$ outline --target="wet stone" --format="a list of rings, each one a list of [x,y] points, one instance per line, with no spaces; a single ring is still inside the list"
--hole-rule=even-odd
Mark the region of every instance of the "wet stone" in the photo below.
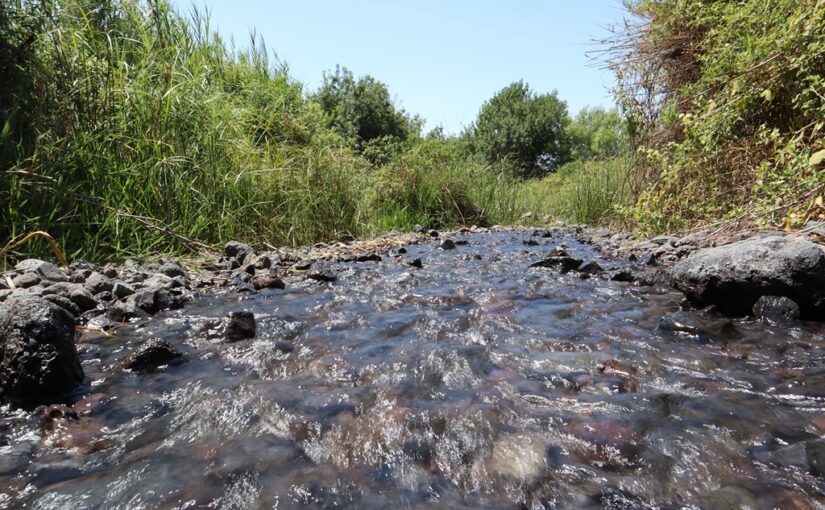
[[[162,366],[178,364],[183,361],[183,353],[178,349],[174,347],[164,340],[153,338],[140,345],[138,348],[119,364],[120,368],[142,373],[157,371]]]
[[[229,313],[227,317],[221,319],[208,321],[201,330],[209,338],[220,338],[230,343],[250,339],[256,337],[256,321],[252,312],[244,311],[235,311]]]
[[[585,262],[580,265],[577,269],[579,272],[593,275],[601,273],[603,270],[601,266],[595,261],[588,261],[590,262]]]
[[[452,250],[456,248],[456,246],[455,242],[450,239],[445,239],[439,244],[439,248],[443,250]]]
[[[69,281],[68,275],[59,269],[56,265],[49,263],[43,263],[35,271],[40,277],[47,281],[54,282],[64,282]]]
[[[307,276],[307,278],[313,280],[321,282],[336,282],[337,278],[336,274],[330,269],[322,269],[310,272]]]
[[[754,305],[752,312],[754,317],[770,323],[780,323],[794,321],[800,317],[800,311],[799,307],[794,301],[789,298],[781,296],[761,296]]]
[[[355,258],[356,262],[377,262],[382,260],[381,256],[375,253],[366,254],[360,255]]]
[[[69,312],[72,316],[76,318],[81,316],[82,312],[78,306],[70,300],[64,296],[53,294],[43,296],[44,299],[57,305]]]
[[[416,268],[422,268],[423,266],[422,260],[419,258],[417,258],[407,263],[410,266]]]
[[[123,299],[135,293],[134,288],[129,285],[125,283],[120,282],[116,282],[113,287],[112,294],[118,299]]]
[[[294,264],[293,268],[300,271],[307,270],[312,266],[312,261],[308,260],[300,260]]]

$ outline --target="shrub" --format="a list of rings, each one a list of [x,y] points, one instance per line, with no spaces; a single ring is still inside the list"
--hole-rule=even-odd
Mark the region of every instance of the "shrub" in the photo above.
[[[565,130],[569,120],[565,103],[559,100],[556,93],[538,95],[531,91],[527,85],[520,81],[504,88],[482,106],[475,124],[470,130],[470,140],[474,150],[485,157],[488,163],[493,164],[510,161],[521,177],[535,177],[569,160],[570,146]],[[546,163],[543,169],[539,164],[540,156]]]

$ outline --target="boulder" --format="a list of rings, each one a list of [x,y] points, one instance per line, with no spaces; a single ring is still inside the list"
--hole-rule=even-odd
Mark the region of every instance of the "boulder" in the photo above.
[[[235,241],[229,241],[224,248],[224,256],[227,261],[236,261],[239,267],[248,257],[255,255],[255,251],[251,246]]]
[[[2,344],[0,351],[0,398],[17,406],[31,408],[41,404],[49,404],[59,402],[83,381],[84,375],[74,343],[75,320],[68,311],[44,299],[32,297],[11,298],[0,306],[0,337]]]
[[[825,319],[825,251],[819,246],[800,237],[780,235],[770,235],[762,237],[756,237],[723,246],[703,249],[680,261],[672,269],[670,275],[671,284],[686,295],[697,306],[716,305],[721,312],[732,315],[744,315],[750,312],[759,298],[763,296],[787,297],[797,303],[803,317]]]

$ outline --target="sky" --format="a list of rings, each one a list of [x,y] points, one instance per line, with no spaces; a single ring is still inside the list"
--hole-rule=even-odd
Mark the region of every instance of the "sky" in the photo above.
[[[606,35],[608,26],[620,23],[625,13],[621,0],[341,0],[195,0],[172,0],[184,14],[194,5],[210,9],[212,26],[228,41],[233,38],[237,47],[248,46],[250,30],[256,30],[279,60],[287,64],[291,76],[312,91],[322,85],[323,73],[340,64],[359,76],[368,74],[387,85],[398,106],[427,120],[425,131],[441,125],[447,133],[456,134],[473,121],[483,103],[512,82],[523,80],[537,93],[557,91],[560,99],[566,101],[571,114],[586,106],[613,106],[609,91],[614,81],[612,74],[591,61],[585,53],[599,48],[592,41]]]

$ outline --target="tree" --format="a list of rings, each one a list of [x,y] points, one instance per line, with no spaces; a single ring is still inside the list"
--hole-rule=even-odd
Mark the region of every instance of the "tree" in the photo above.
[[[475,151],[481,154],[492,164],[507,160],[515,164],[518,174],[524,177],[538,176],[569,160],[570,147],[565,130],[569,121],[566,104],[558,98],[556,92],[539,95],[531,91],[528,85],[520,81],[504,88],[482,106],[475,124],[471,129],[471,143]]]
[[[608,159],[618,156],[629,143],[623,122],[617,110],[613,109],[607,110],[600,107],[589,108],[585,107],[573,118],[567,130],[571,144],[571,155],[574,160]]]
[[[397,140],[404,140],[419,133],[421,124],[419,120],[406,114],[404,110],[396,109],[385,84],[368,75],[356,79],[348,69],[337,66],[334,73],[324,73],[324,84],[314,96],[327,117],[329,126],[339,133],[360,151],[367,147],[372,140],[391,138]]]

